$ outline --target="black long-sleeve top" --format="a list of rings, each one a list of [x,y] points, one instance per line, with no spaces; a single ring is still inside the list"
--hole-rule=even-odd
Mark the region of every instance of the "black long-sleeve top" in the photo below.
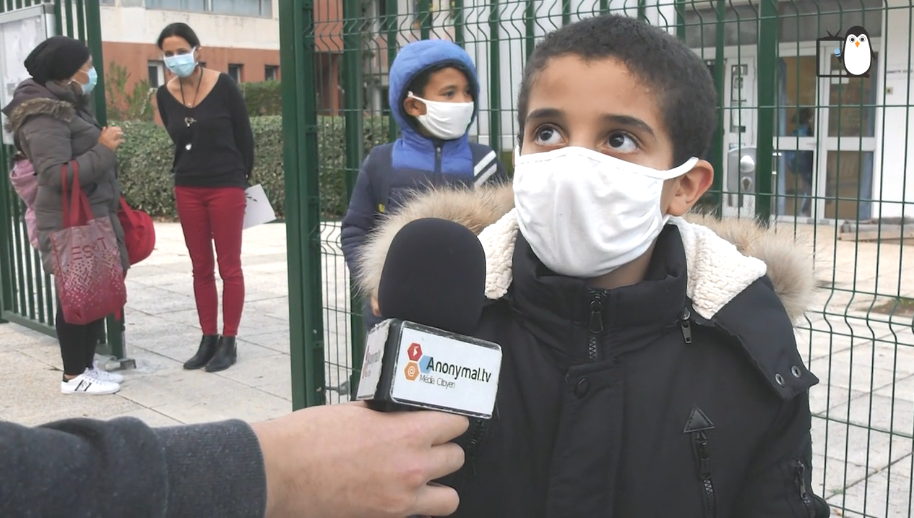
[[[210,93],[194,108],[187,108],[169,92],[165,84],[157,90],[157,102],[160,115],[166,129],[175,144],[175,157],[173,169],[175,185],[193,187],[246,187],[254,165],[254,141],[248,113],[241,91],[229,75],[222,73]]]

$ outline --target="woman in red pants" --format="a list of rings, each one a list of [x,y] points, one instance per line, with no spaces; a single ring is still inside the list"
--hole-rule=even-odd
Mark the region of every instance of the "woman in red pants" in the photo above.
[[[157,102],[162,121],[175,145],[174,173],[177,208],[193,268],[195,299],[203,335],[197,353],[183,365],[186,370],[204,367],[207,372],[221,371],[233,365],[237,359],[236,337],[242,312],[245,292],[241,261],[242,228],[246,202],[245,191],[254,164],[254,142],[248,114],[241,92],[230,75],[201,67],[198,58],[200,42],[193,30],[183,22],[166,26],[157,40],[157,47],[163,51],[165,66],[176,76],[157,90]],[[218,301],[214,272],[216,261],[223,284],[223,333],[219,336],[217,323]],[[213,241],[217,258],[214,262]]]

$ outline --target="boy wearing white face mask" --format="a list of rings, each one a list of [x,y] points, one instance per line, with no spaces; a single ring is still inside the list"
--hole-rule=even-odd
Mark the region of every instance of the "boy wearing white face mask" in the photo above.
[[[346,261],[354,277],[359,278],[358,252],[381,216],[396,211],[409,195],[436,187],[453,186],[470,187],[503,182],[508,178],[494,151],[487,146],[469,142],[468,131],[476,116],[479,86],[475,68],[468,54],[456,44],[442,40],[424,40],[405,45],[398,54],[389,72],[389,101],[392,116],[401,129],[401,137],[393,143],[375,146],[363,163],[342,226],[342,247]],[[364,309],[367,329],[373,327],[381,319],[369,301]]]
[[[696,216],[682,219],[712,183],[712,165],[698,158],[708,149],[717,119],[714,83],[701,59],[675,37],[630,17],[602,16],[570,24],[546,36],[527,62],[518,100],[519,133],[513,186],[476,193],[455,192],[418,199],[386,222],[365,252],[363,289],[375,294],[390,238],[410,220],[427,217],[449,218],[478,230],[487,255],[487,306],[474,336],[501,344],[504,355],[494,419],[475,422],[461,442],[467,451],[464,471],[444,481],[460,491],[459,517],[595,517],[780,518],[829,516],[828,506],[812,492],[809,388],[819,381],[802,365],[791,323],[803,314],[814,287],[811,260],[791,239],[745,220],[720,222]]]

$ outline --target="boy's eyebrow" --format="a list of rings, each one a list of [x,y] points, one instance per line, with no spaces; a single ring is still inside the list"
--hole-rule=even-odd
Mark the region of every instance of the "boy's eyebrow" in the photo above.
[[[530,112],[527,117],[527,120],[546,119],[560,119],[564,118],[564,114],[561,110],[554,108],[540,108]]]
[[[618,125],[636,128],[654,137],[656,136],[652,128],[645,122],[635,117],[624,115],[607,114],[602,117],[603,121]],[[564,118],[564,112],[555,108],[540,108],[530,112],[526,120],[549,119],[560,119]]]
[[[620,125],[638,128],[639,129],[655,138],[654,130],[645,122],[635,117],[623,115],[606,115],[602,117],[605,121]]]

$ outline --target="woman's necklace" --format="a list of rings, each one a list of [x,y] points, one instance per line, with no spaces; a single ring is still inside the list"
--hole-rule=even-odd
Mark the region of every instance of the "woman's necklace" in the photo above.
[[[191,104],[187,104],[184,93],[183,83],[179,83],[181,94],[182,99],[182,103],[186,108],[193,109],[195,106],[198,97],[199,91],[203,81],[204,75],[204,70],[202,66],[199,67],[200,73],[200,77],[195,91],[193,100]],[[188,128],[197,121],[192,117],[185,117],[185,122]]]

